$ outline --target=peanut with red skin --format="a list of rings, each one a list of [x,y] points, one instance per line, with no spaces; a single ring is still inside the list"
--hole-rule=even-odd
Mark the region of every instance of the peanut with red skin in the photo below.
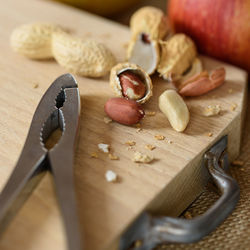
[[[183,87],[179,89],[179,93],[183,96],[199,96],[204,94],[220,86],[224,83],[225,79],[225,69],[221,67],[211,72],[210,76],[208,76],[204,75],[204,72],[200,73],[200,74],[195,76],[191,79],[188,79],[186,83]]]
[[[144,112],[142,108],[138,103],[133,100],[131,100],[123,98],[110,98],[106,103],[104,109],[107,115],[113,120],[119,123],[126,125],[132,125],[138,123],[144,116]]]
[[[135,100],[140,99],[144,96],[146,91],[146,87],[142,80],[135,74],[131,72],[127,71],[122,73],[119,75],[120,84],[122,88],[122,93],[124,97]]]

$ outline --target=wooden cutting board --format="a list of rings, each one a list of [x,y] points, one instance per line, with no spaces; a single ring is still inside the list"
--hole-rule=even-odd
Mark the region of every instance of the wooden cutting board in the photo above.
[[[154,97],[144,106],[146,111],[156,111],[156,116],[146,116],[141,123],[141,132],[135,127],[124,126],[113,122],[109,124],[103,123],[104,113],[103,107],[107,99],[114,96],[108,84],[108,77],[97,79],[76,77],[79,84],[82,102],[80,139],[75,159],[75,178],[80,219],[87,249],[94,250],[115,248],[119,236],[129,223],[145,209],[173,216],[179,215],[197,196],[201,191],[207,178],[200,164],[203,153],[223,135],[228,134],[230,159],[236,159],[240,148],[240,137],[244,114],[247,73],[242,70],[208,58],[202,57],[205,68],[210,69],[223,65],[226,69],[226,83],[221,87],[202,97],[186,99],[191,113],[191,121],[184,133],[177,133],[170,126],[166,118],[158,109],[157,101],[160,93],[172,85],[153,75]],[[53,80],[66,71],[53,60],[43,61],[32,61],[13,53],[9,45],[9,38],[13,29],[20,24],[38,21],[44,21],[60,24],[67,28],[74,34],[84,38],[93,38],[106,44],[116,56],[118,61],[123,61],[125,56],[125,46],[130,36],[128,28],[73,8],[47,1],[26,0],[26,1],[11,0],[2,2],[0,10],[0,46],[1,52],[0,63],[0,191],[14,167],[23,146],[33,114],[40,99]],[[48,173],[43,179],[0,239],[0,250],[61,250],[66,248],[62,222],[53,189],[53,180]],[[131,159],[135,150],[154,156],[155,160],[150,164],[135,164]],[[201,112],[203,107],[212,104],[220,104],[223,110],[220,116],[204,117]],[[106,154],[99,152],[97,147],[98,143],[107,143],[111,145],[112,153],[120,157],[119,161],[111,161]],[[119,176],[119,182],[109,184],[104,177],[106,170],[114,170]],[[130,149],[124,143],[130,140],[135,141],[136,145]],[[153,137],[158,134],[166,136],[166,140],[158,141]],[[147,143],[157,147],[152,152],[144,148]],[[92,152],[98,152],[97,159],[89,157]]]

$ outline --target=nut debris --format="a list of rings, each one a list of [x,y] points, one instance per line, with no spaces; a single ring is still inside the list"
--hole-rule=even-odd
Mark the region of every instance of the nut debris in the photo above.
[[[230,95],[233,91],[233,89],[231,87],[229,90],[228,88],[228,92]]]
[[[97,152],[93,152],[90,154],[91,158],[98,158],[98,156]]]
[[[105,177],[108,183],[109,182],[116,182],[118,177],[117,178],[117,174],[111,170],[109,170],[105,173]]]
[[[204,108],[203,113],[203,115],[208,117],[211,116],[219,115],[221,111],[221,106],[219,105],[208,105],[208,106]]]
[[[110,153],[109,152],[109,156],[108,154],[109,159],[114,160],[119,160],[119,157]]]
[[[145,111],[145,115],[148,116],[155,116],[156,112],[154,111]]]
[[[102,152],[106,153],[109,153],[110,149],[110,145],[102,143],[100,143],[99,145],[98,143],[98,147]]]
[[[38,83],[34,83],[33,86],[34,90],[35,89],[39,87],[39,84]]]
[[[192,214],[188,211],[187,211],[184,213],[184,217],[187,219],[192,219]]]
[[[204,134],[207,136],[210,137],[214,136],[213,135],[213,133],[212,132],[208,132]]]
[[[108,124],[112,122],[112,121],[113,120],[108,117],[104,117],[103,121],[104,119],[104,123]]]
[[[235,111],[238,106],[236,103],[232,103],[230,107],[231,112],[232,111]]]
[[[157,147],[155,146],[150,144],[146,144],[148,145],[145,145],[145,148],[152,151],[153,150]]]
[[[133,160],[134,162],[145,163],[150,163],[154,158],[146,154],[142,154],[141,152],[136,151],[134,154]]]
[[[242,167],[244,164],[244,162],[240,160],[235,160],[231,163],[233,164],[231,165],[238,166]]]
[[[128,141],[124,143],[129,146],[133,146],[137,144],[136,143],[135,141]]]
[[[155,135],[154,138],[158,140],[164,140],[165,138],[165,136],[158,134],[159,135]]]

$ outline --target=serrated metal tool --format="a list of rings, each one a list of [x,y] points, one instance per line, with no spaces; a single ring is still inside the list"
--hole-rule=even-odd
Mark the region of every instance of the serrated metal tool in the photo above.
[[[54,179],[55,188],[65,227],[68,249],[73,250],[83,250],[83,245],[82,236],[80,229],[79,220],[77,214],[77,209],[74,186],[73,171],[74,149],[79,125],[80,111],[80,97],[78,87],[74,77],[70,74],[65,74],[56,79],[51,85],[42,98],[34,114],[26,141],[18,161],[0,196],[0,233],[4,230],[8,223],[28,197],[46,171],[50,171]],[[45,143],[51,134],[55,129],[60,129],[62,132],[60,139],[50,150],[45,147]]]

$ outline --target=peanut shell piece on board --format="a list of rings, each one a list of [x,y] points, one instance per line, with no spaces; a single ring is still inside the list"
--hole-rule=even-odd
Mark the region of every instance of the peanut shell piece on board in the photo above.
[[[173,79],[174,83],[177,88],[182,88],[185,84],[186,81],[195,75],[200,74],[203,70],[203,66],[201,60],[197,57],[196,57],[193,62],[189,69],[185,72],[179,77],[178,76],[176,80],[173,76]]]
[[[178,80],[184,72],[185,73],[192,64],[195,59],[197,55],[197,50],[195,45],[191,38],[190,38],[184,34],[176,34],[166,41],[160,41],[161,49],[161,56],[159,64],[157,70],[161,76],[165,79],[170,80]]]
[[[103,44],[92,40],[83,40],[77,37],[74,37],[65,33],[62,32],[58,33],[54,33],[52,39],[52,50],[54,57],[59,64],[66,69],[71,72],[77,74],[81,76],[92,77],[100,77],[105,75],[109,72],[112,67],[116,62],[115,58],[111,51]]]
[[[147,73],[137,65],[136,64],[128,63],[120,63],[115,66],[111,69],[110,76],[110,85],[116,96],[121,97],[125,97],[129,99],[132,99],[141,104],[142,104],[149,100],[152,95],[152,88],[153,88],[151,79]],[[137,96],[136,95],[134,99],[130,94],[134,95],[134,92],[135,88],[139,81],[135,80],[139,78],[140,80],[140,85],[142,82],[145,86],[145,91],[144,95],[137,98]],[[124,85],[122,86],[121,80],[121,76],[127,74],[128,74],[133,77],[129,80],[127,76],[125,77],[134,85],[129,85],[132,87],[127,88],[125,93]]]
[[[139,65],[142,69],[150,75],[154,73],[156,69],[159,62],[160,57],[159,46],[157,41],[153,40],[149,40],[149,38],[144,34],[138,34],[137,36],[130,41],[127,51],[127,58],[129,62]]]
[[[13,50],[18,53],[31,59],[46,59],[53,58],[51,47],[52,33],[62,30],[59,26],[47,23],[32,23],[28,24],[22,25],[13,30],[10,39],[10,43]]]
[[[135,12],[130,21],[130,26],[132,34],[132,37],[128,47],[127,54],[127,58],[129,62],[134,63],[138,65],[142,68],[149,74],[153,74],[157,67],[159,61],[160,55],[159,49],[158,40],[164,38],[168,32],[169,29],[163,12],[159,9],[151,6],[147,6],[142,8]]]
[[[167,20],[162,10],[151,6],[148,6],[141,8],[133,14],[130,20],[130,26],[132,33],[132,37],[134,37],[138,35],[143,33],[147,35],[147,37],[148,35],[150,40],[157,40],[162,39],[165,37],[169,30]]]

